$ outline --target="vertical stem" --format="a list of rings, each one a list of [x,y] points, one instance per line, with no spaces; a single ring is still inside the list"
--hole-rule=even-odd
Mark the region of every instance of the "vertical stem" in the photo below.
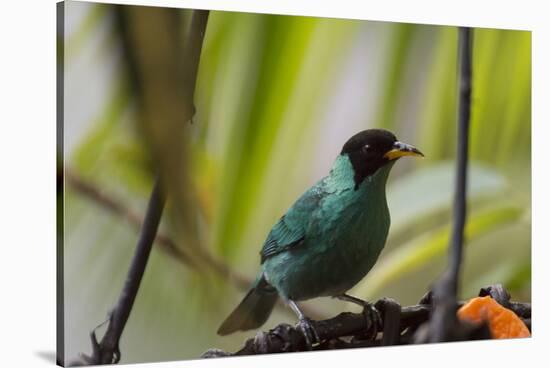
[[[64,271],[64,193],[65,186],[64,179],[64,159],[65,155],[64,144],[64,100],[65,50],[64,46],[65,38],[65,2],[58,2],[56,7],[57,45],[57,62],[56,85],[57,92],[56,101],[56,134],[57,147],[56,158],[57,168],[56,193],[56,230],[57,234],[56,249],[56,302],[57,307],[56,312],[56,363],[61,366],[65,366],[65,351],[64,347],[65,331],[65,310]]]
[[[468,156],[469,131],[471,108],[472,74],[472,29],[462,26],[459,30],[459,53],[460,67],[458,121],[457,162],[455,182],[455,192],[453,214],[453,224],[451,242],[450,264],[451,269],[452,291],[455,297],[458,291],[458,282],[463,252],[464,228],[466,219],[467,205],[466,197],[467,193],[467,178]]]
[[[151,194],[135,252],[132,259],[123,288],[115,307],[111,313],[109,326],[100,344],[110,352],[115,351],[115,362],[119,360],[118,344],[124,328],[134,304],[155,238],[157,233],[165,202],[165,198],[162,194],[160,180],[157,179]],[[112,357],[108,356],[106,362],[103,358],[101,363],[110,363]]]
[[[459,85],[457,151],[457,161],[455,181],[455,191],[453,211],[453,224],[450,242],[448,269],[439,281],[434,287],[434,312],[430,322],[430,334],[429,338],[430,342],[447,341],[452,337],[453,329],[456,324],[456,308],[459,285],[460,268],[463,256],[464,229],[466,220],[467,205],[466,201],[467,179],[469,130],[471,105],[472,77],[472,29],[462,26],[459,30],[459,47],[458,51],[459,71]]]

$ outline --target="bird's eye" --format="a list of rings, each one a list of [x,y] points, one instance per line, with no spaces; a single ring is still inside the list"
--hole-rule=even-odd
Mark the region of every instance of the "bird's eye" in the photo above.
[[[370,144],[369,146],[368,144],[362,147],[363,152],[367,153],[368,152],[371,150]]]

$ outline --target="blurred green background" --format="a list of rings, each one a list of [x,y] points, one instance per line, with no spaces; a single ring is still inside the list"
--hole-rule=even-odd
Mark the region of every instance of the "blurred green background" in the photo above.
[[[350,293],[372,301],[385,295],[405,304],[415,304],[445,268],[453,187],[456,109],[457,33],[456,27],[222,12],[211,12],[205,37],[195,96],[197,112],[192,124],[182,122],[185,172],[173,174],[186,176],[186,205],[170,199],[161,226],[161,239],[156,243],[135,305],[121,341],[122,363],[198,358],[209,347],[235,351],[253,332],[217,337],[215,330],[244,294],[247,280],[254,278],[259,267],[259,251],[270,228],[300,194],[326,174],[345,141],[356,132],[373,126],[393,130],[399,139],[419,147],[427,157],[423,160],[400,160],[389,178],[388,197],[392,221],[388,243],[374,269]],[[137,239],[137,224],[143,215],[156,172],[146,137],[140,133],[135,95],[129,82],[112,6],[67,1],[65,17],[65,105],[64,158],[66,174],[65,207],[65,347],[67,359],[91,350],[88,332],[105,318],[121,289]],[[470,157],[467,244],[461,291],[463,299],[476,295],[480,287],[501,281],[516,300],[530,301],[531,258],[531,32],[484,29],[474,30],[474,73]],[[356,307],[326,298],[305,302],[316,317],[331,316]],[[283,307],[277,307],[264,329],[296,318]],[[182,26],[174,31],[185,33],[191,11],[172,9]],[[179,217],[176,208],[184,208],[188,215]]]

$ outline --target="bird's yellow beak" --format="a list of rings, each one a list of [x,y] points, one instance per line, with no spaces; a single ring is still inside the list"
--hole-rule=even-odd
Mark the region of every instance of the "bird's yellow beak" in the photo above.
[[[383,156],[389,160],[394,160],[404,156],[409,156],[424,157],[424,154],[418,150],[418,149],[411,145],[397,141],[396,141],[393,146],[394,147]]]

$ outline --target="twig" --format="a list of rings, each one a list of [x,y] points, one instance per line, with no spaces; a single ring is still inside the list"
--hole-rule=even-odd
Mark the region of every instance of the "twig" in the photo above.
[[[101,341],[98,344],[95,334],[95,330],[91,332],[93,352],[92,356],[84,356],[84,360],[90,364],[107,364],[116,363],[120,360],[119,341],[133,306],[147,263],[152,247],[153,241],[156,235],[165,203],[165,199],[161,192],[161,185],[159,180],[157,179],[151,195],[143,224],[141,228],[141,232],[126,280],[124,286],[117,302],[109,317],[109,322],[107,330]]]
[[[65,175],[67,184],[78,193],[91,200],[102,208],[113,213],[123,218],[134,227],[138,229],[142,226],[142,216],[137,214],[129,208],[117,198],[100,189],[92,183],[84,179],[71,168],[65,168]],[[241,290],[247,290],[252,283],[252,280],[232,269],[220,260],[207,253],[200,248],[195,256],[206,263],[212,270],[220,276],[233,282],[235,286]],[[203,271],[196,262],[187,252],[185,248],[178,246],[172,238],[162,232],[158,232],[155,241],[159,246],[159,249],[174,257],[183,264],[199,272]]]
[[[468,158],[469,132],[471,105],[472,77],[472,29],[464,27],[459,30],[460,59],[461,57],[460,86],[458,125],[457,166],[455,196],[453,214],[453,227],[450,266],[451,271],[451,290],[455,297],[457,293],[460,268],[462,259],[464,236],[464,228],[466,220],[467,210],[466,196],[468,173]]]
[[[65,177],[67,185],[69,186],[79,194],[91,200],[102,208],[110,212],[123,218],[138,230],[142,227],[143,221],[143,217],[125,206],[119,199],[105,193],[92,183],[88,182],[79,175],[72,168],[65,167]],[[154,241],[159,244],[160,248],[186,265],[197,270],[197,266],[186,251],[177,247],[173,240],[161,232],[158,231]]]
[[[458,118],[457,163],[455,181],[455,194],[453,210],[453,223],[450,244],[449,264],[448,269],[434,288],[434,299],[435,305],[434,314],[430,322],[430,329],[429,340],[433,342],[452,340],[453,331],[457,323],[456,316],[453,309],[456,304],[461,263],[463,256],[464,226],[466,221],[467,204],[466,200],[469,132],[472,82],[472,29],[463,26],[459,30],[459,97]]]
[[[419,326],[428,321],[432,310],[432,304],[419,304],[411,306],[402,307],[395,301],[386,298],[377,302],[376,306],[382,315],[383,327],[383,333],[374,340],[362,340],[371,324],[366,318],[364,313],[356,313],[344,312],[331,319],[319,321],[313,321],[314,327],[322,342],[313,349],[320,350],[404,344],[415,342],[411,337],[410,331],[416,330]],[[240,350],[234,353],[230,353],[217,349],[210,349],[203,354],[203,358],[244,355],[304,351],[306,350],[305,342],[302,332],[297,328],[284,323],[267,332],[258,332],[255,337],[248,339]],[[530,328],[531,307],[529,303],[510,302],[507,307],[515,312],[526,324]],[[459,302],[453,305],[453,313],[465,303]]]
[[[401,318],[402,309],[399,303],[392,299],[384,298],[376,303],[376,308],[381,311],[383,322],[384,320],[381,345],[387,346],[388,345],[395,345],[399,343],[402,324],[401,323]]]

